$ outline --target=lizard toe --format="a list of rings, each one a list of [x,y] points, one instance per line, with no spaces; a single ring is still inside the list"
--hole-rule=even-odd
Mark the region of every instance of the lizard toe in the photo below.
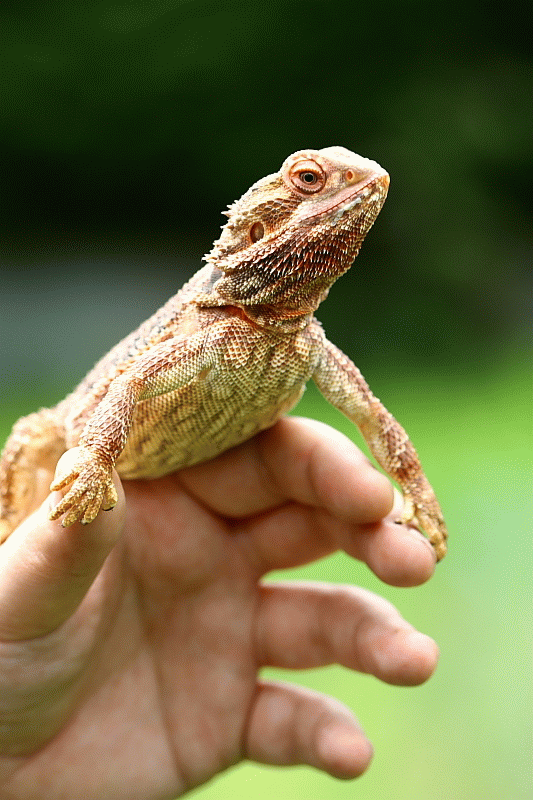
[[[101,506],[102,510],[109,510],[115,507],[118,502],[118,494],[112,481],[105,489]]]
[[[89,524],[95,519],[101,507],[105,489],[101,488],[96,491],[89,494],[86,498],[85,508],[83,514],[80,518],[81,524]]]
[[[447,553],[447,543],[448,533],[442,515],[429,513],[422,509],[417,510],[417,517],[421,531],[425,534],[432,545],[435,551],[438,561],[442,559]]]
[[[74,447],[65,452],[57,463],[54,479],[50,486],[50,491],[59,491],[65,488],[74,481],[79,476],[81,465],[77,462],[81,454],[81,447]]]
[[[67,526],[78,520],[80,509],[84,510],[83,497],[85,490],[83,487],[79,487],[76,482],[72,488],[50,512],[49,517],[50,520],[58,520],[63,514],[67,515],[62,522],[63,526]]]

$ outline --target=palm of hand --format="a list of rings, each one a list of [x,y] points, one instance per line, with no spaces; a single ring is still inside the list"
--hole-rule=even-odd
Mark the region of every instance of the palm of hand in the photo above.
[[[336,661],[396,683],[418,683],[430,675],[437,655],[432,642],[412,630],[386,602],[359,589],[305,585],[262,585],[259,579],[266,571],[312,560],[339,547],[367,561],[386,581],[406,584],[423,582],[433,570],[433,555],[424,541],[396,525],[378,522],[390,506],[388,483],[342,437],[315,424],[286,420],[271,431],[209,463],[160,480],[127,484],[128,506],[123,536],[119,539],[124,504],[111,514],[102,514],[90,527],[66,532],[55,523],[40,523],[50,532],[43,546],[43,531],[37,527],[34,552],[31,537],[13,535],[0,551],[5,579],[0,593],[1,683],[7,722],[0,776],[11,797],[128,798],[173,798],[244,757],[277,764],[306,762],[343,776],[359,775],[371,759],[370,747],[349,711],[334,701],[294,687],[256,681],[260,666],[307,667]],[[348,460],[359,467],[357,478],[347,475]],[[40,565],[27,556],[37,551],[45,557]],[[17,666],[18,694],[13,692],[13,665]],[[85,537],[86,547],[80,552],[79,537]]]

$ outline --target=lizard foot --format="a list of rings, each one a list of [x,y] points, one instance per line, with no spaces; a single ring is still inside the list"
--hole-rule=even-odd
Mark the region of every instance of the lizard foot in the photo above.
[[[441,509],[431,487],[427,484],[422,492],[418,489],[412,492],[404,491],[404,509],[398,523],[413,525],[427,536],[435,551],[438,562],[447,554],[447,543],[448,533]]]
[[[101,509],[107,510],[112,508],[116,505],[118,498],[112,479],[112,469],[97,455],[83,447],[75,447],[68,451],[59,461],[54,480],[50,487],[51,492],[64,489],[72,484],[68,492],[49,514],[50,520],[55,520],[64,515],[62,526],[67,527],[76,522],[87,524],[93,521]]]

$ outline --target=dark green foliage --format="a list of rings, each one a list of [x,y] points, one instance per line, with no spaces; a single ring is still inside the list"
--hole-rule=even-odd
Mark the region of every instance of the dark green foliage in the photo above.
[[[532,236],[524,206],[531,195],[533,122],[530,41],[517,4],[510,15],[460,1],[429,7],[425,2],[389,3],[178,0],[73,3],[60,0],[54,3],[22,2],[4,4],[0,13],[1,106],[0,151],[5,167],[1,221],[6,256],[17,259],[68,251],[171,252],[177,261],[185,249],[199,258],[218,234],[219,212],[257,178],[277,168],[290,151],[340,144],[380,161],[392,174],[391,192],[377,232],[370,236],[354,272],[335,289],[335,301],[321,311],[323,319],[357,316],[366,335],[364,344],[355,342],[347,324],[344,345],[372,357],[385,350],[456,362],[481,350],[491,354],[496,340],[509,332],[525,313],[525,278],[531,262]]]

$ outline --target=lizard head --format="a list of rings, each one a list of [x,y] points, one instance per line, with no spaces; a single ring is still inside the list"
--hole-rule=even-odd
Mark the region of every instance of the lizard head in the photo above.
[[[290,317],[312,312],[324,298],[333,282],[350,267],[385,200],[390,176],[375,162],[364,158],[342,147],[331,147],[318,150],[301,150],[288,157],[279,171],[258,181],[237,201],[227,209],[228,220],[219,239],[205,258],[221,274],[212,287],[220,302],[242,306],[267,306],[276,317]]]

